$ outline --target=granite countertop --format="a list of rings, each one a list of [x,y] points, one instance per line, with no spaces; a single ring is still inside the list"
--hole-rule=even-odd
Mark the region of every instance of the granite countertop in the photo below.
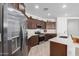
[[[55,33],[51,33],[44,32],[44,33],[41,34],[57,34]]]
[[[77,43],[73,43],[73,41],[71,37],[69,36],[68,38],[64,38],[56,37],[48,40],[51,41],[56,42],[67,45],[70,45],[76,48],[76,47],[79,48],[79,44]]]
[[[62,38],[56,37],[48,40],[51,41],[57,42],[62,44],[66,44],[67,45],[69,40],[67,39],[69,38]]]
[[[28,40],[31,36],[35,36],[39,34],[30,34],[32,35],[28,35]],[[42,35],[49,34],[57,34],[55,33],[41,33]]]
[[[37,34],[32,34],[34,35],[28,35],[28,39],[33,36],[37,36]]]

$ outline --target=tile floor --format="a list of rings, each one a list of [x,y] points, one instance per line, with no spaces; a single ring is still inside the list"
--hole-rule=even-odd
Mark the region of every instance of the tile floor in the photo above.
[[[49,56],[50,54],[50,45],[49,41],[45,41],[47,42],[41,42],[39,45],[32,47],[28,55],[29,56]]]

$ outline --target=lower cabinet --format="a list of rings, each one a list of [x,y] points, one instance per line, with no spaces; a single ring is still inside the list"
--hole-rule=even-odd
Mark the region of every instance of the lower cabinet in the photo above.
[[[34,46],[38,45],[39,41],[38,39],[38,35],[34,35],[36,36],[33,36],[28,39],[28,51],[30,51],[30,49]]]
[[[50,44],[50,56],[67,56],[67,45],[66,45],[59,43],[51,41]]]
[[[48,40],[57,36],[57,34],[47,34],[49,33],[45,34],[45,41],[49,41]]]

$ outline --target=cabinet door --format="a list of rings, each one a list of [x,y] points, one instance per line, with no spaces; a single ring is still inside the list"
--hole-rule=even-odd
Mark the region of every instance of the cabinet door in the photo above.
[[[50,56],[67,56],[67,45],[62,44],[54,42],[50,42]]]
[[[30,29],[36,29],[38,27],[36,26],[41,26],[42,29],[45,29],[45,23],[46,22],[35,19],[28,19],[28,22],[27,20],[28,26],[27,24],[29,30]]]
[[[28,19],[27,24],[28,22],[27,27],[28,25],[28,29],[36,29],[37,21],[36,20]]]
[[[56,22],[46,22],[46,28],[49,29],[56,29]]]
[[[38,41],[38,36],[33,36],[29,38],[28,41],[28,52],[31,48],[32,47],[36,45],[37,45],[39,40]]]
[[[41,24],[43,30],[44,29],[46,28],[46,25],[44,21],[40,21],[40,26]]]

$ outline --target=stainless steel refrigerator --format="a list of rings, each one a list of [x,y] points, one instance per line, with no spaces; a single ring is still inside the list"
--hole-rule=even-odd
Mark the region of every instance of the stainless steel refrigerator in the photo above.
[[[2,4],[0,4],[0,57],[2,54]]]
[[[3,30],[0,30],[2,35],[1,36],[2,44],[1,42],[2,46],[1,44],[2,49],[1,47],[2,50],[1,51],[2,55],[5,55],[3,56],[8,55],[18,56],[22,55],[20,56],[25,55],[29,54],[28,53],[27,42],[27,33],[26,28],[27,30],[27,25],[26,21],[27,19],[24,14],[23,14],[19,11],[18,10],[13,8],[10,4],[6,3],[8,4],[4,4],[0,5],[2,6],[2,13],[3,11],[2,16],[2,21],[0,21],[2,23],[1,28]]]

